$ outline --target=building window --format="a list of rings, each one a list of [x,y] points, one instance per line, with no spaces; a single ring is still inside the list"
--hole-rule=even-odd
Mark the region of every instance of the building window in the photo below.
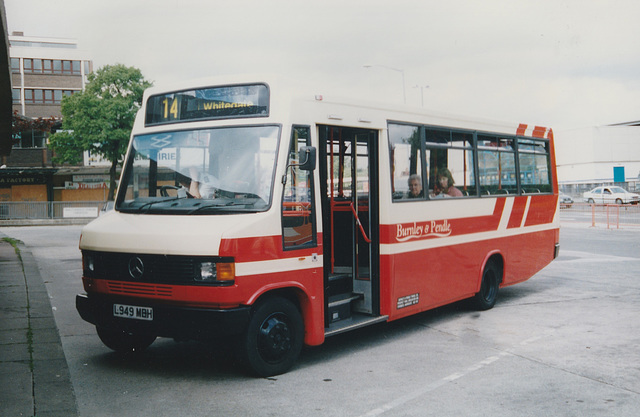
[[[20,89],[18,88],[13,88],[12,91],[12,98],[13,104],[19,104],[21,103],[20,94]]]
[[[14,148],[45,148],[47,134],[44,132],[36,130],[31,131],[23,132],[19,134],[20,137],[18,141],[14,146]]]
[[[68,96],[72,95],[77,91],[73,90],[60,90],[38,89],[25,89],[25,104],[60,104],[63,96]]]
[[[24,69],[25,73],[29,73],[33,72],[33,59],[24,59],[23,61]]]
[[[19,73],[20,71],[20,59],[18,58],[11,58],[11,64],[12,72],[15,73]]]
[[[52,74],[53,72],[53,61],[51,60],[43,60],[43,73],[48,74]]]
[[[43,90],[44,96],[44,103],[47,104],[53,104],[54,102],[54,91],[52,90]]]
[[[81,75],[81,61],[61,60],[37,59],[24,59],[24,69],[25,73],[46,74]],[[13,58],[12,60],[12,69],[13,67]],[[18,63],[18,72],[19,70],[19,61]]]
[[[34,103],[40,103],[44,104],[44,90],[40,89],[34,89],[33,92],[33,99]]]

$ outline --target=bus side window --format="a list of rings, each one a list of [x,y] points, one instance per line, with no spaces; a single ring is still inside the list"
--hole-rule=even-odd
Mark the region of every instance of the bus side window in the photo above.
[[[518,193],[517,188],[515,158],[515,152],[513,144],[513,138],[489,135],[478,135],[478,154],[479,176],[480,188],[482,195],[510,195]]]
[[[422,168],[420,130],[419,126],[390,123],[388,126],[392,183],[392,197],[394,201],[416,199],[424,199],[426,186],[424,179],[422,177]]]
[[[550,160],[547,141],[525,138],[518,138],[518,154],[520,178],[522,193],[547,193],[552,191],[550,172]]]
[[[313,202],[313,171],[299,170],[298,152],[301,147],[310,145],[309,127],[299,127],[293,126],[291,144],[287,164],[286,181],[282,201],[282,232],[284,249],[296,249],[301,247],[314,246],[316,242],[315,210]]]
[[[459,197],[476,196],[477,192],[475,176],[475,163],[473,149],[473,133],[446,129],[426,129],[426,152],[425,159],[430,169],[429,173],[431,180],[429,185],[431,197]],[[439,179],[444,176],[448,178],[445,190]]]

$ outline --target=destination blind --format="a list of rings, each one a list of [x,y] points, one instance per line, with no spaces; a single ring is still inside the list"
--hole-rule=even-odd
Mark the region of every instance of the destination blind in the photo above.
[[[147,102],[145,124],[147,126],[188,121],[248,117],[267,117],[269,112],[269,90],[266,84],[253,84],[205,88],[181,91],[151,96]]]

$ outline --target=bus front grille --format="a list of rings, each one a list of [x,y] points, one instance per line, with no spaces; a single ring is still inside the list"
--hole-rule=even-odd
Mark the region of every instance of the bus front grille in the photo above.
[[[89,268],[86,261],[83,270],[85,276],[97,279],[103,279],[113,281],[122,281],[134,283],[174,284],[183,285],[195,283],[195,278],[200,272],[197,267],[199,264],[194,257],[184,256],[120,253],[89,251],[83,251],[84,260],[90,257],[93,265]]]
[[[111,293],[133,296],[138,296],[142,295],[158,297],[165,297],[169,298],[173,295],[172,286],[167,286],[151,284],[142,284],[118,281],[107,281],[107,287]]]

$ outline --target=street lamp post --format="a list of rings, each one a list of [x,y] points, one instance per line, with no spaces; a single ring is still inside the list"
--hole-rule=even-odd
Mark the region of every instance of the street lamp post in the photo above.
[[[404,70],[386,66],[382,65],[365,65],[362,67],[367,68],[379,67],[394,71],[400,72],[402,77],[402,81],[403,101],[405,105],[406,103],[406,98],[405,79]]]

